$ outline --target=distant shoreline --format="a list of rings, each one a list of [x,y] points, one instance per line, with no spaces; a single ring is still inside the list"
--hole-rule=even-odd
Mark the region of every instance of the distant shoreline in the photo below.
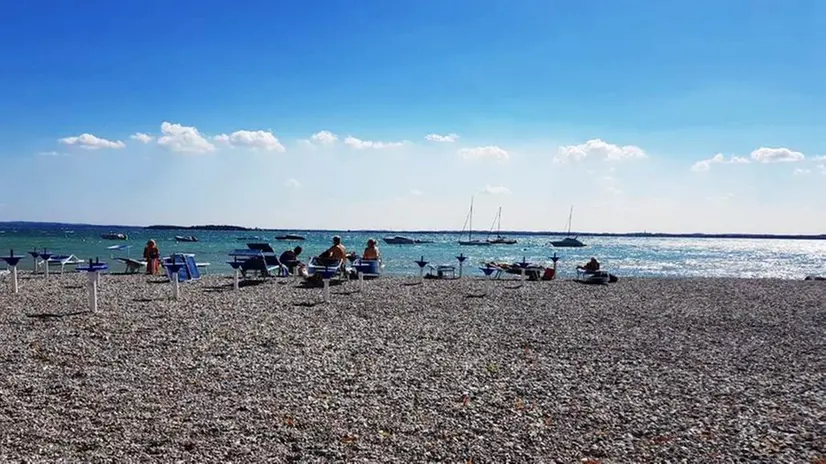
[[[360,233],[369,234],[459,234],[464,232],[459,230],[392,230],[370,229],[276,229],[258,228],[229,225],[197,225],[189,226],[167,225],[133,226],[84,224],[17,221],[0,222],[0,228],[17,227],[25,228],[88,227],[104,229],[127,229],[233,231],[278,232]],[[570,235],[562,231],[500,231],[501,235],[532,236],[565,236],[569,235],[583,237],[617,237],[640,238],[699,238],[722,239],[773,239],[796,240],[826,240],[826,234],[758,234],[736,233],[666,233],[644,232],[578,232],[572,231]],[[475,230],[474,233],[487,234],[487,230]]]

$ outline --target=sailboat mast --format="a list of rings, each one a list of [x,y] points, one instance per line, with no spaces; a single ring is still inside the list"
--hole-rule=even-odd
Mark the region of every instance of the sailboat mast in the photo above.
[[[571,226],[572,216],[573,206],[571,206],[569,213],[568,230],[567,232],[569,236],[571,232]]]
[[[469,241],[472,240],[472,229],[473,209],[473,196],[471,199],[470,211],[469,214],[470,215],[469,220]]]

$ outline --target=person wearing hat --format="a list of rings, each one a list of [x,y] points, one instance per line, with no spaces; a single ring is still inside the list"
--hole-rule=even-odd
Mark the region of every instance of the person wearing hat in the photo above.
[[[363,252],[362,259],[367,260],[376,260],[380,259],[380,254],[378,249],[376,240],[370,238],[367,242],[367,246]]]

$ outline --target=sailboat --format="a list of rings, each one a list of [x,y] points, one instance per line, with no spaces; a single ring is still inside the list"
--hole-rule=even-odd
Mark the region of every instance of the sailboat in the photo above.
[[[561,240],[549,242],[555,247],[572,247],[577,248],[586,246],[583,242],[579,241],[577,237],[570,237],[571,233],[571,224],[573,207],[572,205],[569,214],[568,227],[567,231],[568,237]]]
[[[488,246],[491,244],[487,241],[477,239],[473,239],[472,234],[472,228],[473,206],[473,198],[472,196],[469,212],[462,230],[463,233],[466,225],[468,228],[468,240],[460,240],[457,242],[461,245],[478,246]]]
[[[501,213],[502,209],[500,205],[497,216],[494,222],[497,226],[497,233],[496,238],[492,239],[488,238],[486,242],[493,244],[516,244],[517,240],[513,239],[509,239],[501,236]]]

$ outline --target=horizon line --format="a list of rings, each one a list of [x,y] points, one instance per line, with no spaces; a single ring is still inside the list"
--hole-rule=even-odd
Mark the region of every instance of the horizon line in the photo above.
[[[372,233],[430,233],[459,234],[467,232],[466,230],[444,229],[350,229],[332,228],[312,229],[290,228],[267,228],[221,224],[198,224],[189,226],[156,224],[150,225],[127,225],[55,222],[41,221],[0,221],[0,225],[5,224],[67,226],[126,228],[136,228],[143,229],[162,228],[170,230],[208,230],[222,227],[231,228],[244,228],[236,232],[252,231],[293,232],[325,232]],[[732,232],[718,233],[696,232],[650,232],[646,230],[640,231],[614,232],[601,232],[534,230],[502,230],[498,234],[539,235],[601,236],[627,236],[682,237],[737,238],[776,238],[799,239],[826,239],[826,233],[822,234],[759,233],[746,233]],[[491,231],[481,230],[474,230],[471,232],[491,235]]]

